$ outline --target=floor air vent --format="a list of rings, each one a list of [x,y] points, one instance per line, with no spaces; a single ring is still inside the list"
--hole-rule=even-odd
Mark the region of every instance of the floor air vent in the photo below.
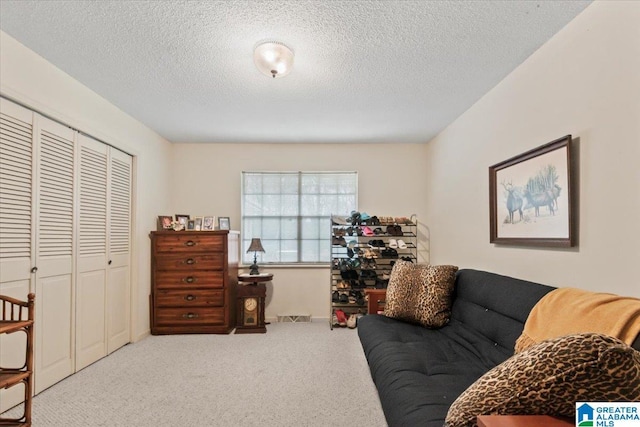
[[[311,322],[311,315],[307,314],[290,314],[286,315],[277,315],[277,321],[280,323],[294,323]]]

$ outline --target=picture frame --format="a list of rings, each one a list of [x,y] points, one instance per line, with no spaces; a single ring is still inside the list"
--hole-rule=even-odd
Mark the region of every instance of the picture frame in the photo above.
[[[574,186],[572,177],[571,134],[560,138],[489,167],[490,239],[490,243],[512,245],[558,247],[571,247],[575,245],[574,214],[573,198],[574,194]]]
[[[188,221],[187,219],[186,231],[195,231],[195,219],[189,219]]]
[[[190,215],[184,214],[175,214],[175,220],[186,229],[187,222],[190,218]]]
[[[203,221],[203,217],[201,216],[198,216],[194,217],[194,231],[201,231],[202,229]]]
[[[218,229],[221,230],[230,230],[230,218],[228,217],[219,217],[218,220]]]
[[[158,231],[172,229],[172,225],[173,217],[171,216],[158,216],[157,223],[157,229]]]
[[[214,216],[204,216],[203,219],[202,230],[205,231],[212,231],[215,229],[216,217]]]

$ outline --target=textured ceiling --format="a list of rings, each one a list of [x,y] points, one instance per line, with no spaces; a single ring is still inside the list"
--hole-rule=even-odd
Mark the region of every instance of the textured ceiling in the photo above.
[[[45,0],[16,1],[0,0],[0,28],[135,118],[174,142],[427,142],[472,105],[586,7],[590,1],[186,1],[63,1]],[[271,79],[259,73],[253,63],[253,49],[257,42],[272,38],[288,44],[296,52],[293,72],[282,79]]]

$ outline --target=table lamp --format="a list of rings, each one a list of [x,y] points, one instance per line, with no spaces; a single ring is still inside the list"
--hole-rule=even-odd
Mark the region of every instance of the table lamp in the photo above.
[[[257,252],[265,252],[261,242],[260,238],[252,238],[250,245],[247,251],[247,253],[254,251],[254,259],[253,263],[250,268],[250,275],[256,275],[260,274],[257,263]]]

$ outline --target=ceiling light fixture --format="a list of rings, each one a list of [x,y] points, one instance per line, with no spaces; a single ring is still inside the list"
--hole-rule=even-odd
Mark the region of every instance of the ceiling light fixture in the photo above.
[[[259,71],[267,76],[278,77],[283,77],[290,73],[293,65],[294,53],[291,48],[280,42],[274,41],[260,42],[255,48],[254,53],[254,61]]]

